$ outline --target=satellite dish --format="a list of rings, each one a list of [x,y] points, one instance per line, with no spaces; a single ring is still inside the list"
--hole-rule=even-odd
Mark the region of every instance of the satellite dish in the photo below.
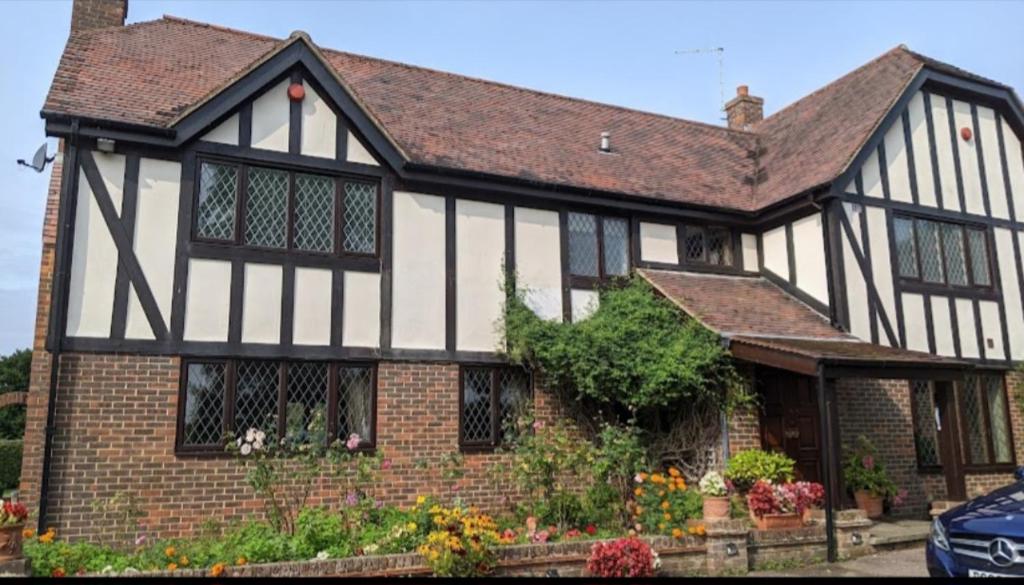
[[[31,168],[38,172],[45,170],[46,165],[54,161],[56,156],[47,156],[47,143],[44,142],[37,150],[33,156],[31,163],[27,163],[24,159],[17,160],[17,164]]]

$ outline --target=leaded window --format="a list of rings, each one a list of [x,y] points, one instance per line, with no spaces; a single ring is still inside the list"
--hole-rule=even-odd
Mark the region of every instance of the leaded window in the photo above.
[[[530,377],[526,371],[517,367],[464,367],[461,372],[460,411],[460,443],[467,448],[489,448],[499,445],[514,429],[515,420],[528,406],[531,398]]]
[[[377,198],[375,186],[367,183],[345,182],[344,249],[348,252],[366,254],[372,254],[376,251]]]
[[[935,400],[935,389],[932,382],[923,380],[913,380],[911,384],[912,412],[914,420],[914,436],[918,467],[933,467],[941,465],[938,435],[938,426],[939,416]]]
[[[628,274],[629,266],[629,241],[628,224],[626,220],[619,218],[603,218],[603,233],[604,270],[606,275],[615,276],[624,276]]]
[[[203,451],[222,452],[226,433],[242,434],[251,429],[263,430],[273,441],[282,437],[292,445],[317,444],[325,445],[337,439],[348,440],[353,433],[359,435],[359,447],[373,447],[375,439],[375,408],[376,380],[374,367],[368,364],[334,363],[310,361],[290,362],[263,360],[198,360],[186,362],[182,384],[182,405],[179,415],[178,448],[185,452]]]
[[[704,227],[696,225],[686,225],[683,229],[683,262],[691,264],[708,264],[718,266],[732,266],[734,261],[734,242],[731,230],[721,227]]]
[[[988,239],[986,230],[957,223],[935,221],[926,219],[896,216],[893,223],[893,228],[899,275],[906,280],[914,280],[931,285],[961,287],[991,287],[991,281]]]
[[[704,229],[696,226],[685,226],[685,243],[686,261],[690,263],[702,263],[706,262],[706,254],[705,233]]]
[[[1010,421],[1006,393],[1003,376],[986,374],[966,377],[960,388],[960,408],[962,424],[962,435],[964,458],[969,465],[979,466],[996,465],[1011,465],[1015,458],[1011,436]]]
[[[568,217],[569,265],[571,274],[579,276],[599,277],[599,260],[597,218],[591,214],[569,212]]]
[[[245,231],[245,244],[265,248],[286,248],[289,180],[288,173],[271,169],[251,168],[248,175],[248,186],[246,198]]]
[[[630,263],[629,222],[622,218],[608,217],[585,213],[568,212],[566,218],[570,275],[587,279],[601,279],[628,275]]]
[[[235,225],[238,178],[238,170],[236,166],[203,162],[200,171],[200,184],[197,203],[196,236],[200,239],[231,241],[235,239]]]
[[[730,231],[722,228],[713,228],[708,231],[708,255],[707,262],[714,265],[729,266],[733,264],[733,245]]]
[[[335,219],[335,183],[331,178],[317,175],[297,174],[296,179],[295,218],[293,240],[293,245],[298,250],[329,253],[334,250]]]

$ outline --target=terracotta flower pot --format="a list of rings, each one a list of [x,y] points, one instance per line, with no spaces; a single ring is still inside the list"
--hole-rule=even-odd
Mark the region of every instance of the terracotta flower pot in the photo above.
[[[705,496],[703,499],[703,520],[710,521],[728,519],[730,516],[730,502],[729,498],[725,496],[721,497],[713,497]]]
[[[24,524],[17,524],[0,527],[0,562],[15,560],[22,558],[22,533],[24,529]]]
[[[767,514],[758,518],[751,511],[751,516],[758,530],[781,530],[803,528],[803,520],[800,515],[795,513],[775,514]]]
[[[858,508],[864,511],[867,517],[871,519],[880,518],[883,514],[883,507],[884,497],[875,495],[868,491],[864,490],[859,490],[854,493],[854,497]]]

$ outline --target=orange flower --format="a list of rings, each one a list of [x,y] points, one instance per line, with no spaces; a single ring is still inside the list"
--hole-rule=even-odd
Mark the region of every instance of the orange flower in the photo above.
[[[676,488],[675,484],[669,484],[668,489],[669,492],[673,492],[677,489]]]
[[[170,571],[175,571],[178,567],[177,563],[172,562],[167,565],[167,570]]]
[[[165,556],[170,557],[174,557],[176,553],[176,550],[174,546],[168,546],[165,550]]]
[[[43,543],[48,544],[53,542],[56,535],[56,530],[52,528],[48,528],[46,532],[38,537],[38,540]]]
[[[216,563],[211,569],[211,575],[214,577],[220,577],[224,573],[225,567],[224,563]]]
[[[668,470],[669,475],[674,478],[678,478],[681,474],[680,473],[676,468],[672,467],[671,466]]]
[[[696,527],[696,531],[698,535],[704,536],[706,534],[706,530],[705,526],[702,524]]]
[[[663,517],[666,521],[670,521],[672,520],[672,516],[669,512],[665,512],[663,515]]]
[[[670,508],[670,504],[667,500],[661,502],[660,506],[662,510],[667,510]]]
[[[643,472],[639,473],[640,482],[645,481],[648,479],[649,475],[645,472]]]
[[[29,539],[33,537],[35,533],[32,529],[27,529],[27,528],[22,531],[22,535],[24,539]]]
[[[672,531],[672,536],[677,539],[678,539],[682,538],[683,534],[682,530],[679,528],[674,528]]]
[[[686,530],[692,535],[692,534],[696,534],[696,530],[695,527],[691,526]]]
[[[189,564],[189,560],[187,556],[183,555],[182,555],[179,560],[179,564],[183,566],[187,566]]]
[[[639,506],[637,506],[636,509],[635,514],[638,515],[642,514],[643,512],[643,507]]]
[[[58,567],[53,570],[51,574],[52,577],[63,577],[66,575],[65,571],[62,567]]]
[[[665,482],[665,479],[663,475],[659,473],[656,473],[652,475],[651,474],[650,478],[653,483],[660,484]]]
[[[236,561],[236,565],[238,566],[242,566],[247,564],[247,561],[245,557],[239,557]]]
[[[639,497],[643,495],[644,493],[643,488],[639,487],[636,487],[634,491],[635,496]]]

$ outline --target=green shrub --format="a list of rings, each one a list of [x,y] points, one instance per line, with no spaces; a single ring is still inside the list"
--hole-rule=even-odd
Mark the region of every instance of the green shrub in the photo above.
[[[306,558],[313,558],[319,553],[325,551],[331,553],[331,549],[348,542],[344,524],[340,515],[324,508],[305,508],[297,515],[294,547],[297,554]]]
[[[4,490],[17,487],[20,479],[22,459],[22,449],[23,445],[21,440],[0,440],[0,494]]]
[[[756,449],[741,452],[730,458],[726,466],[725,477],[731,481],[738,490],[746,492],[757,480],[762,479],[776,483],[792,481],[795,462],[785,454]]]

